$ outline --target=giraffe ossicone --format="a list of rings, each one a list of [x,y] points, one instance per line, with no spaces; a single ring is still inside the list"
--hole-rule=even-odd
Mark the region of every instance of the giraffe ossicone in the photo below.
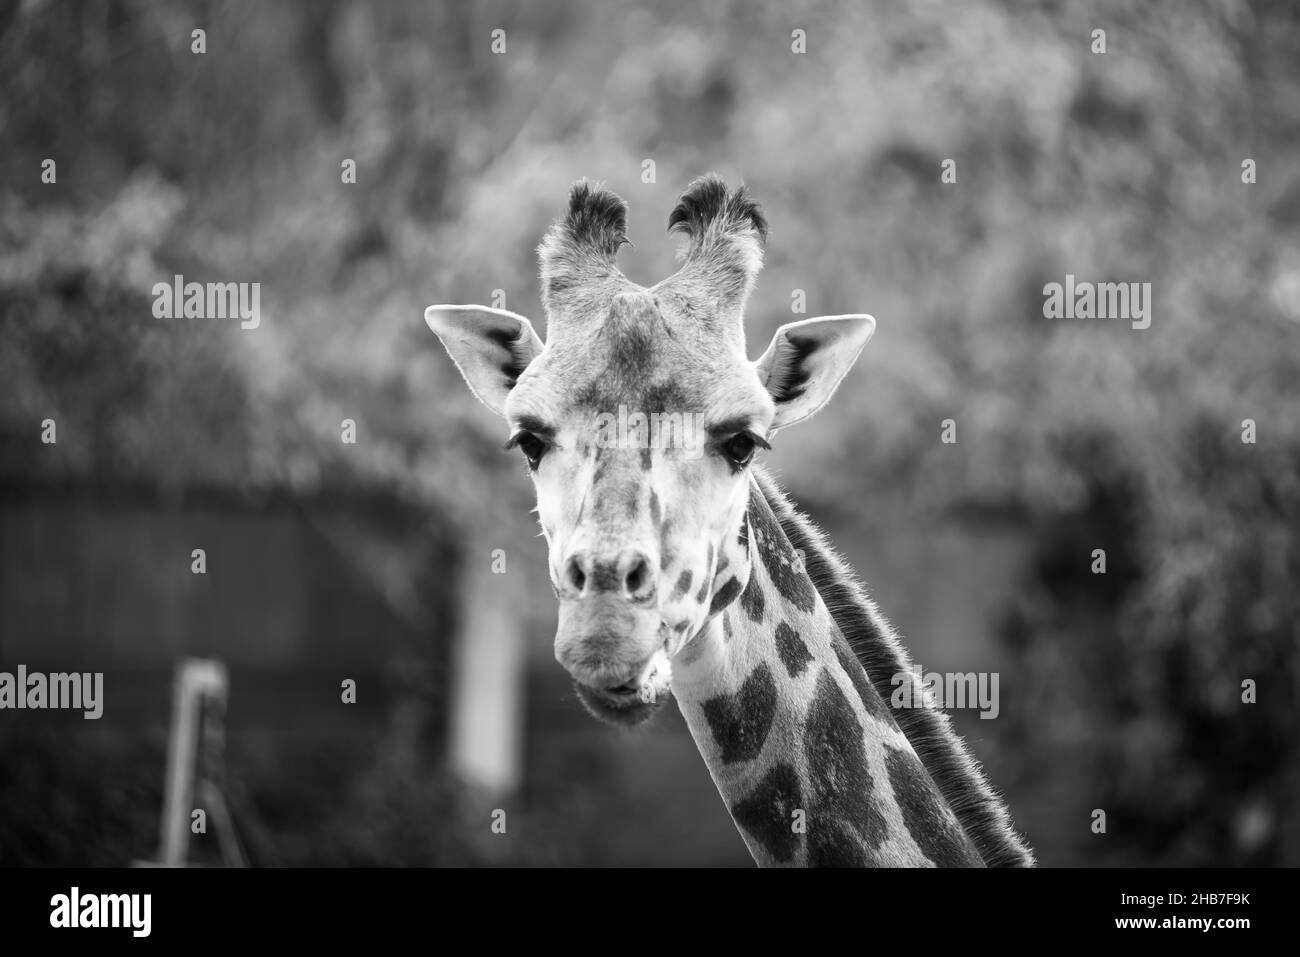
[[[678,271],[650,288],[628,281],[615,261],[627,231],[627,204],[612,192],[582,180],[571,189],[568,207],[538,248],[547,333],[545,343],[524,316],[483,306],[431,305],[424,314],[475,395],[508,424],[507,446],[522,453],[533,482],[559,611],[554,651],[587,709],[599,719],[628,726],[645,721],[673,697],[752,856],[763,865],[1028,865],[1034,862],[1004,807],[939,710],[920,707],[897,713],[887,706],[891,677],[912,667],[906,652],[851,572],[753,459],[779,430],[806,419],[827,403],[875,331],[874,318],[859,314],[810,318],[781,326],[757,361],[747,357],[743,313],[762,263],[767,219],[743,186],[733,191],[713,174],[691,182],[669,216],[669,230],[686,236]],[[692,445],[672,423],[699,425]]]

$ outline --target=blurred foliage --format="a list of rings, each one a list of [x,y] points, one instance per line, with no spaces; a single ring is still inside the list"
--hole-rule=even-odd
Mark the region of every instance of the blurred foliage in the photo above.
[[[532,249],[576,177],[602,178],[632,202],[630,277],[653,283],[673,268],[673,245],[659,234],[679,188],[708,168],[752,185],[773,222],[767,265],[749,309],[752,355],[789,316],[791,289],[807,290],[809,314],[872,311],[879,332],[829,411],[782,439],[771,460],[808,504],[858,502],[862,513],[1011,521],[1026,534],[1035,560],[1021,590],[1005,600],[1004,632],[1030,680],[998,735],[1019,745],[1013,809],[1062,801],[1109,809],[1112,840],[1030,833],[1052,862],[1300,863],[1299,813],[1300,487],[1300,9],[1287,0],[1069,4],[1022,1],[891,5],[755,2],[637,4],[177,3],[8,4],[0,20],[0,381],[0,468],[4,477],[146,475],[166,482],[377,486],[450,512],[471,535],[529,533],[527,486],[494,447],[500,427],[468,394],[420,321],[430,301],[489,301],[495,289],[541,325]],[[188,279],[262,281],[262,328],[153,320],[147,290],[179,271]],[[1152,282],[1154,322],[1142,333],[1117,322],[1042,319],[1042,286],[1069,273],[1081,279]],[[352,454],[336,438],[345,415],[361,424],[366,454]],[[32,451],[41,417],[60,420],[58,449]],[[958,420],[958,445],[938,443],[940,420]],[[58,186],[39,183],[43,157],[58,159]],[[1088,572],[1095,547],[1108,549],[1107,578]],[[1244,677],[1259,681],[1259,704],[1239,703]],[[193,26],[207,29],[207,54],[188,52]],[[339,183],[342,159],[358,161],[357,185]],[[807,30],[808,54],[790,53],[792,28]],[[490,54],[490,31],[507,30],[507,53]],[[1088,51],[1095,27],[1107,29],[1107,54]],[[940,163],[955,158],[958,183],[940,184]],[[1258,184],[1240,182],[1244,157],[1258,162]],[[1258,422],[1258,444],[1239,441],[1246,417]],[[645,158],[656,161],[656,183],[640,182]]]

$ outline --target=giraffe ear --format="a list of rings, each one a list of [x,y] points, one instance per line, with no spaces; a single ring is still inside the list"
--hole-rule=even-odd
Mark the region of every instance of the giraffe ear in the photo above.
[[[425,322],[439,338],[475,396],[498,415],[504,415],[505,400],[519,376],[544,347],[528,319],[505,310],[473,305],[431,305],[424,312]]]
[[[869,315],[842,315],[808,319],[784,325],[779,328],[767,350],[755,365],[759,378],[774,400],[776,409],[771,429],[776,430],[808,418],[827,403],[874,332],[875,320]]]

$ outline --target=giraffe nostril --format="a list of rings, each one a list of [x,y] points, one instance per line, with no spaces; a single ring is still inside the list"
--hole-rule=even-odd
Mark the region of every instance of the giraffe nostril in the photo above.
[[[628,572],[626,578],[626,586],[628,591],[634,594],[642,588],[647,574],[646,564],[644,560],[640,558],[634,561],[633,567]]]
[[[625,575],[624,582],[626,593],[634,599],[644,598],[653,586],[650,563],[644,555],[637,554],[633,558]]]
[[[587,577],[580,564],[577,557],[569,558],[567,565],[567,574],[570,585],[578,592],[580,593],[584,590]]]
[[[571,555],[564,563],[563,580],[566,597],[583,599],[606,593],[617,595],[622,593],[623,598],[642,603],[654,595],[656,583],[652,570],[653,565],[643,552],[626,550],[613,559],[581,550]]]

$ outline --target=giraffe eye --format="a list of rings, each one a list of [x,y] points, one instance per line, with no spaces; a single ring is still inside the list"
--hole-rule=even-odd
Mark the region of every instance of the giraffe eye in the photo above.
[[[523,453],[530,469],[536,471],[541,459],[547,450],[546,442],[531,432],[523,431],[515,435],[507,444],[507,448],[518,447]]]
[[[735,468],[743,468],[752,460],[757,444],[753,435],[747,432],[737,434],[726,441],[721,447],[723,454]]]

